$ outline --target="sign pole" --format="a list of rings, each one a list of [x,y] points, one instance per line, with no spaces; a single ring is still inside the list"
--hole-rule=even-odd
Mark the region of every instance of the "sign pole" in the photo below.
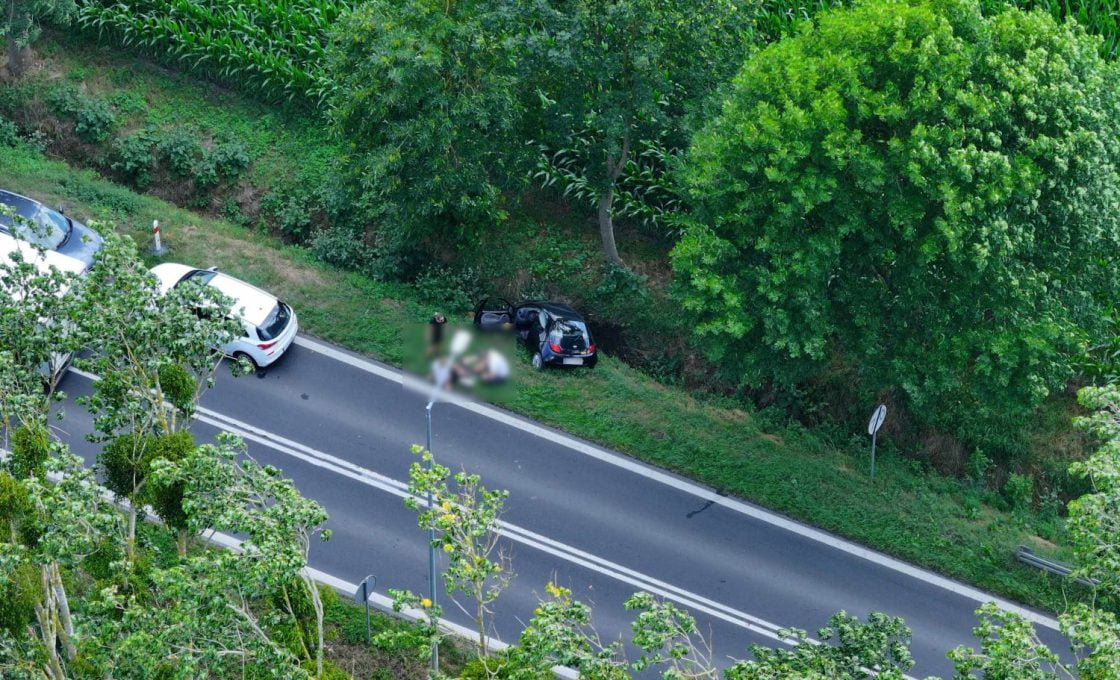
[[[377,576],[370,574],[359,585],[354,597],[356,601],[363,602],[365,609],[365,616],[367,632],[367,645],[371,643],[370,607],[369,602],[370,592],[375,585],[377,580]]]
[[[436,579],[435,527],[430,527],[429,532],[429,565],[430,599],[433,607],[435,606],[437,594]],[[426,448],[429,454],[428,469],[432,471],[433,459],[431,455],[432,443],[432,414],[433,400],[428,403],[426,409]],[[432,678],[438,677],[439,671],[439,651],[438,642],[433,639],[432,646],[431,662]],[[434,507],[431,491],[427,495],[427,502],[429,509]]]
[[[877,438],[877,433],[885,420],[886,414],[886,405],[880,404],[874,411],[868,425],[868,433],[872,438],[871,445],[870,468],[870,479],[874,481]]]
[[[874,481],[875,469],[876,443],[877,438],[877,432],[872,435],[871,453],[870,462],[870,479]]]

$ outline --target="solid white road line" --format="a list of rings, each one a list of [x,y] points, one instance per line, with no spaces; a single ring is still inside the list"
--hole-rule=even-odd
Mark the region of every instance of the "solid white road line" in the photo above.
[[[676,602],[693,610],[700,611],[778,642],[785,642],[777,633],[783,626],[765,620],[656,579],[631,569],[506,522],[499,522],[499,533],[510,539],[582,567]],[[199,409],[198,420],[266,446],[284,454],[402,498],[411,496],[405,483],[242,422],[203,408]]]
[[[717,494],[712,490],[640,463],[626,456],[600,448],[520,418],[499,409],[466,399],[460,395],[451,395],[441,400],[610,464],[758,520],[762,521],[897,572],[981,603],[994,602],[1001,608],[1018,614],[1035,623],[1054,630],[1060,630],[1057,620],[1041,613],[914,565],[905,562],[745,502]],[[387,380],[408,385],[423,385],[425,390],[431,391],[430,385],[392,369],[303,335],[298,335],[295,344]]]

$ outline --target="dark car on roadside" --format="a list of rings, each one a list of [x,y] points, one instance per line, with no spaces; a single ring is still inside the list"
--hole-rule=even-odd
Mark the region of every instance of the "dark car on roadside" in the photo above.
[[[93,264],[96,255],[103,245],[101,236],[86,226],[66,216],[60,210],[54,210],[35,200],[6,190],[0,190],[0,206],[6,206],[30,224],[21,223],[5,212],[0,212],[0,232],[7,234],[50,251],[54,251],[81,261],[87,269]]]
[[[548,365],[594,367],[597,362],[596,347],[585,319],[573,308],[563,303],[542,301],[527,301],[514,306],[502,299],[484,299],[475,309],[474,324],[481,330],[512,330],[516,335],[517,341],[531,351],[533,368],[541,369]]]

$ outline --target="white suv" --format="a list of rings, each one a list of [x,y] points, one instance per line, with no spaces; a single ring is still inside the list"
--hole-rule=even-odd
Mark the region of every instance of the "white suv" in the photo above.
[[[158,278],[163,293],[188,280],[193,280],[214,287],[234,302],[231,314],[242,322],[244,330],[242,336],[235,339],[225,345],[222,350],[226,355],[236,358],[246,357],[257,367],[265,367],[276,361],[294,341],[298,330],[297,316],[291,307],[270,294],[238,279],[218,272],[216,268],[199,269],[176,263],[162,263],[150,270]]]

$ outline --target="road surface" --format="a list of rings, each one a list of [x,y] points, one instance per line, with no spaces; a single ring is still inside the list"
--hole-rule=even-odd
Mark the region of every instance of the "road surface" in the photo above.
[[[511,555],[516,578],[497,604],[497,636],[514,643],[549,581],[572,588],[576,598],[593,604],[596,629],[605,640],[627,635],[632,617],[621,604],[633,592],[646,589],[691,611],[712,641],[713,656],[722,665],[747,656],[750,643],[778,646],[777,629],[791,626],[814,631],[839,609],[863,617],[875,610],[902,617],[913,630],[914,677],[952,675],[944,652],[961,643],[976,644],[970,633],[978,604],[997,598],[698,485],[489,406],[471,403],[437,403],[434,408],[433,449],[442,464],[480,474],[485,486],[510,490],[503,528],[503,547]],[[195,433],[201,443],[223,429],[245,436],[254,459],[281,467],[305,495],[321,502],[330,514],[331,541],[312,547],[311,566],[353,584],[370,574],[378,575],[377,591],[401,587],[427,593],[427,536],[417,528],[415,514],[403,506],[412,444],[425,442],[425,396],[402,388],[398,371],[302,335],[281,361],[260,374],[234,379],[221,370],[216,386],[205,395]],[[92,461],[97,449],[82,437],[92,429],[88,414],[72,400],[92,390],[90,377],[74,371],[64,380],[66,418],[56,426],[75,451]],[[1064,648],[1052,617],[1022,608],[1054,650]],[[470,620],[441,596],[447,618],[467,625]]]

